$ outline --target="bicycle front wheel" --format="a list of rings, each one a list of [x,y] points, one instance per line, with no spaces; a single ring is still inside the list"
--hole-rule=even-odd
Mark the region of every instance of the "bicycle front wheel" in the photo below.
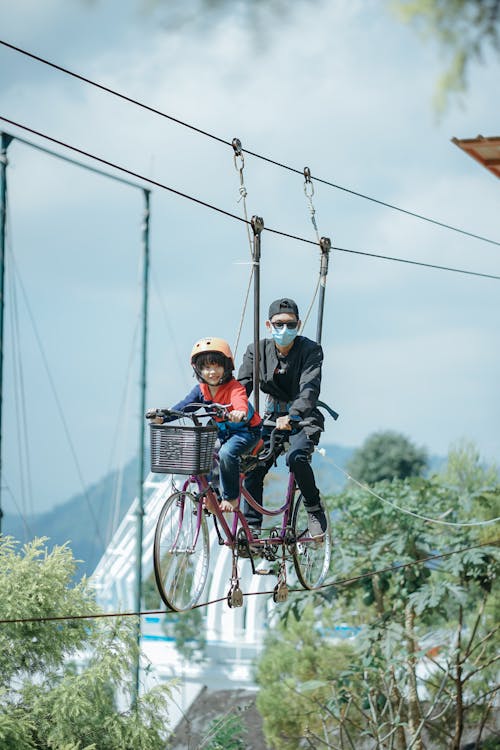
[[[161,511],[155,531],[154,548],[154,569],[157,586],[162,599],[169,608],[179,612],[191,609],[199,600],[207,580],[209,561],[209,535],[207,522],[197,499],[192,493],[181,491],[172,494],[166,501]]]
[[[296,574],[302,586],[307,589],[313,589],[319,587],[325,580],[329,570],[331,555],[331,540],[329,522],[323,541],[315,541],[311,539],[308,529],[308,515],[302,494],[300,494],[296,503],[293,514],[292,524],[295,540],[293,551],[293,558]]]

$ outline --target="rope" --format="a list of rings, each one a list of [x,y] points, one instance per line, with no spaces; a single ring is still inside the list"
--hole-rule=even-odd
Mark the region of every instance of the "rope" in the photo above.
[[[317,243],[320,247],[320,238],[316,221],[315,216],[316,211],[311,198],[314,196],[314,186],[312,182],[309,168],[305,166],[303,173],[305,178],[304,185],[304,193],[310,212],[312,224],[316,235]],[[321,278],[321,267],[310,304],[308,308],[301,328],[301,332],[305,329],[317,297],[320,286]]]
[[[332,460],[328,459],[332,466],[333,466],[350,480],[361,488],[386,504],[401,512],[429,523],[439,524],[451,527],[479,527],[493,524],[500,521],[500,516],[486,521],[466,522],[449,522],[438,519],[430,518],[401,507],[378,494],[367,485],[354,478]]]
[[[241,222],[245,223],[244,219],[228,211],[166,185],[146,177],[121,166],[49,136],[5,117],[0,116],[1,120],[47,140],[125,173],[133,176],[155,186]],[[466,275],[491,279],[500,281],[500,276],[496,275],[462,269],[400,258],[396,257],[332,246],[332,250],[373,258],[394,261],[433,269],[459,273]],[[299,236],[265,226],[264,231],[308,244],[316,246],[315,242]]]
[[[25,386],[24,385],[24,372],[21,351],[21,337],[19,321],[19,312],[17,290],[14,275],[11,274],[10,289],[11,330],[12,361],[15,405],[16,407],[15,414],[20,416],[16,420],[19,461],[19,472],[22,503],[26,515],[33,515],[33,493],[31,467],[29,448]],[[12,223],[10,209],[10,203],[7,195],[6,210],[7,223],[6,228],[6,233],[8,261],[14,263],[14,257],[12,239]]]
[[[126,434],[126,425],[125,418],[129,417],[130,409],[130,388],[132,368],[139,328],[140,318],[137,317],[133,333],[127,366],[125,382],[118,411],[118,415],[112,440],[110,455],[108,461],[108,474],[111,473],[116,454],[118,447],[118,441],[121,437],[119,468],[115,476],[113,484],[113,497],[108,518],[108,526],[106,534],[107,544],[110,541],[118,525],[119,517],[120,502],[123,484],[124,465],[123,456],[125,446],[124,443],[124,437]]]
[[[471,550],[489,546],[493,547],[500,545],[500,538],[488,542],[484,542],[474,545],[423,558],[406,563],[393,564],[377,570],[363,573],[359,575],[330,582],[319,586],[310,592],[333,587],[346,586],[364,579],[369,578],[387,572],[392,572],[428,562],[449,557],[455,554],[464,553]],[[0,619],[0,624],[19,624],[39,622],[54,622],[91,619],[98,619],[118,617],[135,617],[164,614],[177,614],[163,609],[161,610],[134,611],[103,613],[92,613],[77,615],[58,615],[41,617]],[[192,609],[197,609],[226,601],[228,596],[224,596],[195,605]],[[272,595],[275,590],[252,592],[241,594],[245,597],[267,595]],[[301,588],[293,588],[288,591],[294,593],[309,593],[309,590]]]
[[[240,184],[239,189],[240,197],[237,202],[242,201],[244,217],[245,222],[250,253],[250,258],[252,262],[251,269],[248,281],[238,328],[234,348],[234,355],[235,359],[238,350],[240,338],[245,317],[253,278],[254,270],[253,258],[254,254],[254,238],[250,231],[250,222],[248,218],[246,199],[248,193],[244,181],[243,173],[244,167],[244,157],[241,144],[238,138],[234,138],[232,144],[234,151],[234,164],[235,168],[239,173]],[[238,165],[238,159],[241,161]]]
[[[72,440],[71,435],[57,391],[50,369],[33,313],[30,306],[26,291],[21,279],[16,264],[12,258],[14,271],[17,277],[18,281],[32,326],[52,392],[61,421],[71,454],[73,458],[77,472],[82,488],[84,497],[94,524],[96,534],[103,547],[105,546],[100,530],[97,518],[89,498],[88,492],[76,451]]]
[[[0,39],[0,44],[5,47],[17,52],[112,95],[152,113],[225,145],[231,145],[228,141],[216,135],[159,110],[77,73],[54,63],[42,57]],[[446,223],[400,207],[334,183],[326,179],[315,176],[316,181],[355,196],[432,224],[493,245],[500,246],[500,242],[465,230]],[[281,168],[296,174],[304,174],[301,170],[247,149],[246,153],[265,162]]]
[[[23,512],[14,494],[5,479],[5,475],[3,475],[2,482],[3,480],[3,485],[2,489],[6,489],[10,496],[20,518],[22,522],[24,529],[26,537],[30,536],[31,537],[35,536],[26,517]]]

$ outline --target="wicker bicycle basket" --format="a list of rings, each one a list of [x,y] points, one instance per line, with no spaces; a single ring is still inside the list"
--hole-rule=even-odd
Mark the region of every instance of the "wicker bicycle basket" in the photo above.
[[[182,425],[160,424],[150,423],[151,455],[151,471],[157,473],[169,473],[187,475],[208,473],[212,467],[214,449],[217,436],[217,428],[212,425],[197,426],[193,425],[186,426]]]

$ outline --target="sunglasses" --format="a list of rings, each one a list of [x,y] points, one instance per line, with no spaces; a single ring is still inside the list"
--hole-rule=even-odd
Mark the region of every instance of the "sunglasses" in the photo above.
[[[294,330],[296,329],[298,325],[298,321],[289,321],[285,322],[279,321],[273,322],[275,321],[271,321],[271,323],[272,327],[279,331],[279,330],[283,330],[285,327],[290,330]]]

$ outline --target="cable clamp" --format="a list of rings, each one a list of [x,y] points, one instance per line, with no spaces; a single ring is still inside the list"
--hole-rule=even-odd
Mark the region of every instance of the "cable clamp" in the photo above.
[[[242,153],[242,146],[241,141],[237,138],[233,138],[232,142],[232,146],[234,150],[236,156],[240,156]]]
[[[255,215],[251,217],[251,225],[254,232],[254,235],[260,234],[262,231],[264,227],[264,222],[263,218]]]
[[[234,151],[234,163],[236,170],[240,172],[240,178],[242,182],[242,172],[244,168],[244,158],[243,154],[241,141],[237,138],[233,138],[232,142],[232,146]]]
[[[307,198],[310,199],[314,196],[314,186],[311,177],[311,173],[309,167],[304,167],[303,171],[305,180],[304,185],[304,192]]]

